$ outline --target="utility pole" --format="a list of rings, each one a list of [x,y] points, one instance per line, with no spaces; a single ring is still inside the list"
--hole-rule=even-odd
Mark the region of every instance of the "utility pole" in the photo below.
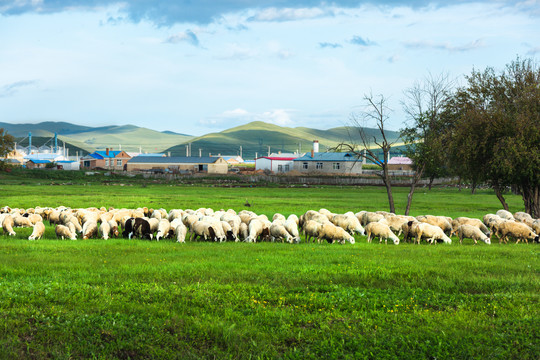
[[[268,156],[270,156],[270,146],[268,146]]]
[[[203,149],[199,148],[199,157],[202,157],[202,150]]]
[[[242,146],[240,146],[240,158],[242,158]]]
[[[189,157],[189,145],[186,145],[186,157]]]

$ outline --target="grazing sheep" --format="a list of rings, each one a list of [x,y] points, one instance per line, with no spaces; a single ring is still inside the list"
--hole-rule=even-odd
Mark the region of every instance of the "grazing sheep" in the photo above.
[[[152,240],[153,238],[153,233],[151,230],[149,221],[143,218],[135,218],[131,221],[132,225],[132,231],[129,235],[128,238],[130,239],[135,236],[136,236],[142,239],[147,239]]]
[[[286,220],[285,216],[279,213],[275,213],[272,218],[272,222],[273,221],[277,220],[284,221]]]
[[[361,225],[364,226],[372,222],[377,222],[384,218],[384,216],[385,215],[372,212],[367,212],[367,211],[362,214],[362,218],[360,221]]]
[[[69,224],[72,224],[73,226],[79,234],[82,234],[82,227],[78,220],[75,216],[68,216],[66,220],[67,222],[63,224],[69,227]]]
[[[175,229],[176,239],[177,237],[177,242],[184,243],[185,243],[185,241],[187,233],[187,228],[184,224],[180,222],[181,223],[177,223],[177,225]]]
[[[477,228],[487,236],[489,237],[490,235],[490,231],[488,227],[480,220],[466,217],[457,217],[459,218],[455,218],[452,222],[452,234],[457,233],[457,228],[461,225],[469,225],[477,227]]]
[[[272,242],[273,242],[277,239],[278,240],[285,241],[292,244],[293,238],[288,232],[284,226],[279,222],[273,222],[269,229],[270,237]]]
[[[292,218],[289,217],[283,224],[288,233],[293,237],[293,242],[298,243],[300,242],[300,236],[298,228],[296,221]]]
[[[98,226],[96,221],[91,220],[86,222],[83,225],[83,239],[88,239],[95,236],[97,234]]]
[[[34,225],[34,226],[32,234],[28,237],[28,240],[36,240],[41,239],[45,231],[45,226],[42,221],[38,222]]]
[[[386,245],[388,237],[393,241],[395,245],[398,245],[400,241],[398,237],[393,233],[389,226],[381,222],[372,222],[367,224],[365,230],[368,236],[367,241],[369,244],[372,240],[372,238],[379,237],[380,243],[384,239]]]
[[[236,241],[238,242],[240,239],[240,238],[244,241],[248,241],[249,233],[249,229],[247,224],[243,222],[239,225],[239,239],[238,237]]]
[[[321,231],[322,225],[322,224],[316,221],[312,220],[309,220],[304,224],[303,231],[306,237],[306,242],[309,242],[311,238],[312,239],[318,238],[319,232]]]
[[[55,233],[57,238],[61,238],[62,240],[67,239],[76,240],[75,234],[72,233],[67,226],[59,224],[57,224],[55,228]]]
[[[43,222],[43,217],[41,215],[33,213],[34,214],[29,214],[28,218],[31,223],[35,225],[35,224],[39,222]]]
[[[147,222],[148,222],[150,227],[150,231],[151,233],[155,233],[158,229],[159,224],[160,220],[156,218],[146,218]]]
[[[119,235],[118,226],[117,222],[113,219],[110,219],[108,222],[110,229],[110,233],[112,237],[118,237]]]
[[[349,232],[353,236],[355,232],[361,235],[365,235],[365,230],[360,223],[360,222],[354,215],[346,214],[337,214],[332,217],[331,221],[333,224],[342,228]]]
[[[232,241],[236,241],[236,235],[235,235],[232,227],[229,222],[224,221],[220,221],[221,226],[223,231],[225,235],[227,240]]]
[[[455,232],[459,238],[461,245],[464,238],[469,238],[474,240],[475,245],[477,244],[477,240],[483,240],[486,244],[491,245],[490,238],[477,227],[472,225],[467,224],[463,224],[458,226]]]
[[[19,216],[13,216],[14,226],[15,227],[33,227],[33,223],[30,221],[28,217],[26,217],[18,215]]]
[[[515,220],[514,217],[511,212],[510,212],[506,210],[501,209],[496,212],[496,216],[497,215],[502,218],[506,220]]]
[[[287,217],[287,221],[291,220],[295,222],[298,227],[299,223],[299,218],[296,214],[292,214]]]
[[[198,239],[196,238],[202,238],[206,241],[209,240],[213,241],[217,241],[217,238],[216,233],[212,225],[212,224],[202,221],[198,221],[193,224],[193,226],[191,232],[192,232],[192,236],[191,237],[194,242]]]
[[[107,221],[105,221],[101,223],[98,228],[98,236],[102,238],[103,239],[108,240],[110,236],[111,227]]]
[[[249,234],[245,241],[250,242],[257,242],[257,238],[261,241],[265,241],[269,240],[269,226],[259,218],[254,218],[249,222],[248,227]]]
[[[346,242],[353,244],[355,243],[354,237],[342,228],[334,225],[329,222],[324,224],[323,224],[319,232],[318,239],[319,243],[322,239],[326,239],[329,242],[333,243],[337,241],[343,244]]]
[[[332,219],[336,214],[329,211],[329,210],[322,208],[319,211],[319,213],[325,216],[326,216],[329,221],[332,221]]]
[[[386,217],[378,222],[388,225],[388,226],[396,236],[400,236],[403,231],[403,225],[410,221],[414,219],[415,221],[415,218],[407,216],[397,215],[387,215],[389,216],[384,216]]]
[[[507,221],[502,224],[498,230],[498,234],[500,234],[499,243],[503,240],[506,244],[509,237],[516,239],[516,244],[523,240],[528,243],[528,240],[532,240],[535,242],[539,242],[539,236],[531,230],[532,229],[525,224],[519,222],[511,221]]]
[[[540,219],[535,219],[531,225],[531,227],[535,233],[540,234]]]
[[[450,236],[452,232],[452,227],[451,222],[452,220],[448,221],[448,218],[443,216],[424,215],[422,216],[417,216],[418,221],[423,223],[427,223],[438,227],[441,228],[446,235]]]
[[[167,218],[163,218],[159,221],[156,236],[156,240],[159,241],[160,239],[168,237],[170,229],[171,229],[169,220],[165,219]]]
[[[8,236],[14,236],[17,234],[13,231],[14,221],[13,216],[8,214],[8,215],[5,216],[2,223],[2,227],[4,232],[4,234],[8,233]]]
[[[421,222],[412,227],[413,232],[415,232],[416,236],[416,242],[419,244],[422,238],[426,239],[430,244],[437,243],[437,240],[442,240],[444,243],[451,244],[451,240],[443,231],[440,227],[426,223]]]

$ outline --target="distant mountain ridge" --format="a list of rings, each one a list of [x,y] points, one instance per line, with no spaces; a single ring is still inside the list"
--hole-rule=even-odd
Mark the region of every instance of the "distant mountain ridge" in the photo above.
[[[320,144],[320,151],[326,151],[342,143],[361,143],[358,129],[350,127],[337,127],[325,130],[302,127],[285,127],[259,121],[253,122],[215,133],[211,133],[198,137],[167,131],[157,131],[132,125],[91,127],[72,124],[65,122],[54,122],[48,121],[35,124],[12,124],[0,122],[0,128],[4,128],[8,133],[24,141],[30,131],[33,136],[46,137],[53,137],[56,131],[59,140],[88,152],[108,148],[119,149],[136,152],[140,150],[144,152],[167,152],[174,156],[186,156],[186,148],[191,148],[191,156],[226,155],[241,155],[246,159],[267,155],[270,152],[310,152],[314,140],[318,140]],[[370,137],[380,140],[381,135],[378,129],[364,128],[364,132]],[[399,132],[387,131],[386,136],[391,141],[395,141],[399,146]]]

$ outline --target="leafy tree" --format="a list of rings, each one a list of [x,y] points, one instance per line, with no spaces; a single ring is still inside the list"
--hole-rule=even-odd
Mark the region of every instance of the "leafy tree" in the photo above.
[[[456,174],[475,183],[486,182],[493,187],[504,208],[508,209],[503,193],[505,188],[511,187],[517,190],[523,198],[525,210],[534,217],[540,217],[540,118],[540,68],[530,59],[522,60],[519,57],[498,74],[491,67],[482,72],[473,70],[472,74],[467,77],[467,86],[459,89],[448,104],[444,117],[451,122],[446,131],[446,139],[449,144],[449,159]]]
[[[7,133],[4,129],[5,128],[0,128],[0,158],[4,158],[13,150],[14,146],[14,137]],[[6,163],[2,160],[0,160],[0,169],[4,168]]]

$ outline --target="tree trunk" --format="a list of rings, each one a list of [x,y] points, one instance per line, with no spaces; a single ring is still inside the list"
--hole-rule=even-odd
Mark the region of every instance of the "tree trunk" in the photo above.
[[[473,181],[472,183],[471,190],[471,194],[474,195],[476,190],[477,185],[476,181]]]
[[[458,189],[461,193],[462,182],[461,177],[459,177],[458,182]]]
[[[431,177],[430,175],[429,187],[428,187],[430,191],[432,188],[432,187],[435,177],[433,174]]]
[[[495,191],[495,193],[497,197],[501,203],[504,209],[505,210],[509,211],[509,207],[505,200],[500,187],[498,184],[494,184],[493,187]]]
[[[391,185],[390,178],[386,164],[384,164],[383,167],[383,181],[385,185],[387,192],[389,204],[389,208],[391,213],[395,213],[395,207],[394,202]],[[387,157],[385,154],[385,158]]]
[[[534,218],[540,218],[540,193],[539,186],[529,187],[524,186],[521,190],[522,196],[524,202],[525,208],[525,212],[529,214]]]
[[[407,203],[405,211],[405,215],[408,216],[411,208],[412,200],[415,190],[415,188],[421,178],[424,171],[425,166],[421,166],[423,167],[417,171],[414,176],[411,184],[410,191],[407,198]]]

